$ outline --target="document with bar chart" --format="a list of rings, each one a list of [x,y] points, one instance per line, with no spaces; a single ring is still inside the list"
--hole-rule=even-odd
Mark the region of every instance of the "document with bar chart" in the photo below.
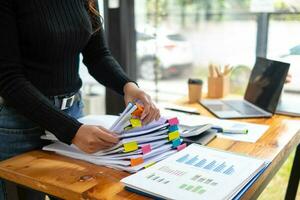
[[[127,177],[122,180],[122,181],[129,190],[149,195],[153,197],[165,199],[187,199],[191,200],[196,199],[201,199],[205,200],[210,199],[218,200],[234,198],[256,175],[266,168],[267,164],[268,163],[263,160],[242,155],[218,150],[202,146],[195,144],[191,144],[190,146],[151,167],[135,174]]]

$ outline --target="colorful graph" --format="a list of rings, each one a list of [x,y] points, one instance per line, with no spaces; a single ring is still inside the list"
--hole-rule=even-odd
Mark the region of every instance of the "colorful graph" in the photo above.
[[[186,174],[187,172],[179,170],[172,169],[168,166],[163,166],[158,169],[158,170],[163,172],[177,176],[182,176]]]
[[[202,194],[206,192],[205,188],[202,186],[198,185],[184,184],[180,184],[178,188],[183,190],[188,191],[195,193]]]
[[[208,178],[202,175],[197,174],[199,175],[194,175],[191,179],[192,181],[196,181],[196,182],[205,184],[213,186],[219,185],[218,184],[214,179]]]
[[[192,165],[196,167],[211,171],[217,172],[218,173],[222,173],[226,175],[231,175],[235,172],[234,167],[234,165],[230,165],[228,168],[228,164],[224,161],[209,160],[208,158],[200,158],[196,155],[197,156],[193,156],[189,154],[185,154],[185,155],[176,160],[176,162],[183,163],[183,164]]]
[[[234,173],[234,166],[232,165],[222,173],[229,175],[233,173]]]
[[[155,174],[156,173],[153,173],[145,177],[149,180],[154,181],[158,183],[167,184],[170,182],[169,180],[165,179],[165,178]]]

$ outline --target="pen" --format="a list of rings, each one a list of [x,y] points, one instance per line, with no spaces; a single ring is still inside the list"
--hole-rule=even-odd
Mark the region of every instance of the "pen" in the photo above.
[[[248,132],[248,130],[246,129],[238,129],[240,130],[236,129],[224,129],[220,127],[212,127],[212,129],[217,130],[219,132],[227,134],[247,134]]]
[[[164,109],[169,110],[179,112],[190,114],[199,115],[201,114],[198,112],[184,110],[175,108],[166,108]]]

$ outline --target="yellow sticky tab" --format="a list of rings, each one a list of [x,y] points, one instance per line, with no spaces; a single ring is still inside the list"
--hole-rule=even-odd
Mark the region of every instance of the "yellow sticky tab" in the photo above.
[[[170,133],[169,134],[169,141],[176,139],[180,137],[180,135],[178,131],[174,131]]]
[[[136,127],[141,127],[142,125],[142,123],[140,119],[136,119],[132,118],[131,120],[130,118],[130,122],[133,128]]]
[[[129,152],[134,151],[138,149],[138,145],[136,141],[132,141],[134,142],[130,142],[123,144],[124,148],[124,152]]]
[[[155,162],[151,162],[153,163],[150,163],[144,166],[144,168],[146,168],[150,167],[155,164]]]

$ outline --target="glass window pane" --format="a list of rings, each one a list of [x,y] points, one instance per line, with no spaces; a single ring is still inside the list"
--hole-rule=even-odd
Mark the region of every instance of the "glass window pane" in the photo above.
[[[85,65],[82,62],[82,56],[80,56],[80,62],[79,73],[83,83],[82,91],[84,103],[85,105],[84,110],[85,114],[105,114],[105,87],[100,84],[89,74],[87,69]],[[99,7],[99,11],[100,15],[104,18],[103,4],[103,0],[98,0]]]
[[[229,0],[219,1],[196,1],[174,0],[135,0],[135,10],[137,37],[137,46],[138,82],[142,87],[148,91],[152,91],[153,96],[158,97],[162,101],[167,101],[174,98],[178,98],[187,94],[187,78],[201,78],[206,82],[208,74],[208,64],[213,63],[223,66],[229,64],[236,67],[231,80],[239,87],[231,88],[237,93],[242,93],[245,87],[249,73],[255,61],[256,37],[256,14],[249,11],[250,8],[249,1],[244,0],[236,1]],[[145,40],[141,35],[148,35],[149,40]]]
[[[283,14],[277,13],[279,14],[272,14],[270,21],[269,34],[268,53],[268,57],[290,63],[291,64],[289,73],[292,75],[292,82],[285,85],[285,91],[289,92],[293,92],[300,93],[300,20],[300,14],[292,14],[294,13],[287,14]]]

